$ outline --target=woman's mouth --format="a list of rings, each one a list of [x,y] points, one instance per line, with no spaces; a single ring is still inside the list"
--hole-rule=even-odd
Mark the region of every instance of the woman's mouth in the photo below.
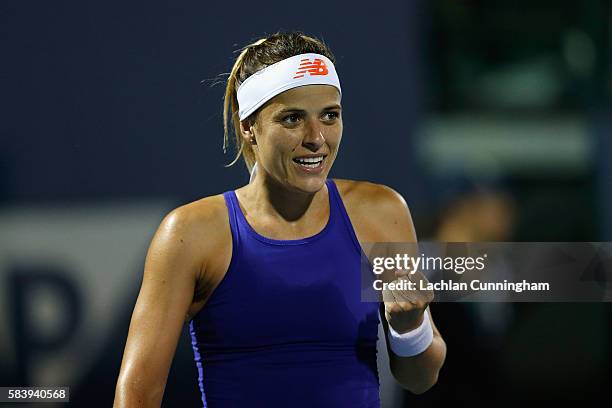
[[[323,168],[323,164],[326,157],[325,155],[316,155],[318,156],[298,157],[293,159],[299,169],[307,173],[312,174],[320,173]]]

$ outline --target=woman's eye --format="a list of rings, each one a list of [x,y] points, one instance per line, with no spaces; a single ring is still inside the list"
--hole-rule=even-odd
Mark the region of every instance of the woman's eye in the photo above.
[[[334,120],[338,118],[339,117],[339,113],[337,112],[326,112],[324,115],[324,119],[327,120]]]
[[[285,116],[283,119],[284,122],[289,123],[297,123],[299,119],[300,119],[298,114],[292,114]]]

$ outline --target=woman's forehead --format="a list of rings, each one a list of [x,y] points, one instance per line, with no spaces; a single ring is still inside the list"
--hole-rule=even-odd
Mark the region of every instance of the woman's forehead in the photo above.
[[[340,105],[340,94],[335,86],[323,85],[307,85],[288,90],[281,93],[270,100],[269,106],[275,108],[298,107],[314,109],[327,107],[330,105]]]

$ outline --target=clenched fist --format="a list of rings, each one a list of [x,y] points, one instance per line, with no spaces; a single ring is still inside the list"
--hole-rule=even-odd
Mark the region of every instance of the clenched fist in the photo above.
[[[385,316],[389,324],[398,334],[402,334],[417,328],[422,324],[424,316],[423,314],[428,305],[434,300],[434,292],[429,289],[419,289],[422,287],[426,287],[428,282],[424,275],[419,271],[413,272],[412,274],[396,270],[393,282],[402,283],[402,285],[394,285],[398,287],[404,286],[406,289],[383,289],[383,299],[385,307]],[[414,289],[407,289],[409,286]],[[413,284],[408,284],[408,282],[413,282]]]

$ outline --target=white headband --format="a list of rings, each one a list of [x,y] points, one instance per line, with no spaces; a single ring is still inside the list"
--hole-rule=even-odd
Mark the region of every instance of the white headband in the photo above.
[[[309,53],[294,56],[269,66],[251,75],[240,85],[237,91],[237,96],[239,107],[239,120],[244,120],[270,99],[287,90],[306,85],[330,85],[336,87],[341,94],[341,89],[339,80],[333,64],[328,58],[319,54]]]

